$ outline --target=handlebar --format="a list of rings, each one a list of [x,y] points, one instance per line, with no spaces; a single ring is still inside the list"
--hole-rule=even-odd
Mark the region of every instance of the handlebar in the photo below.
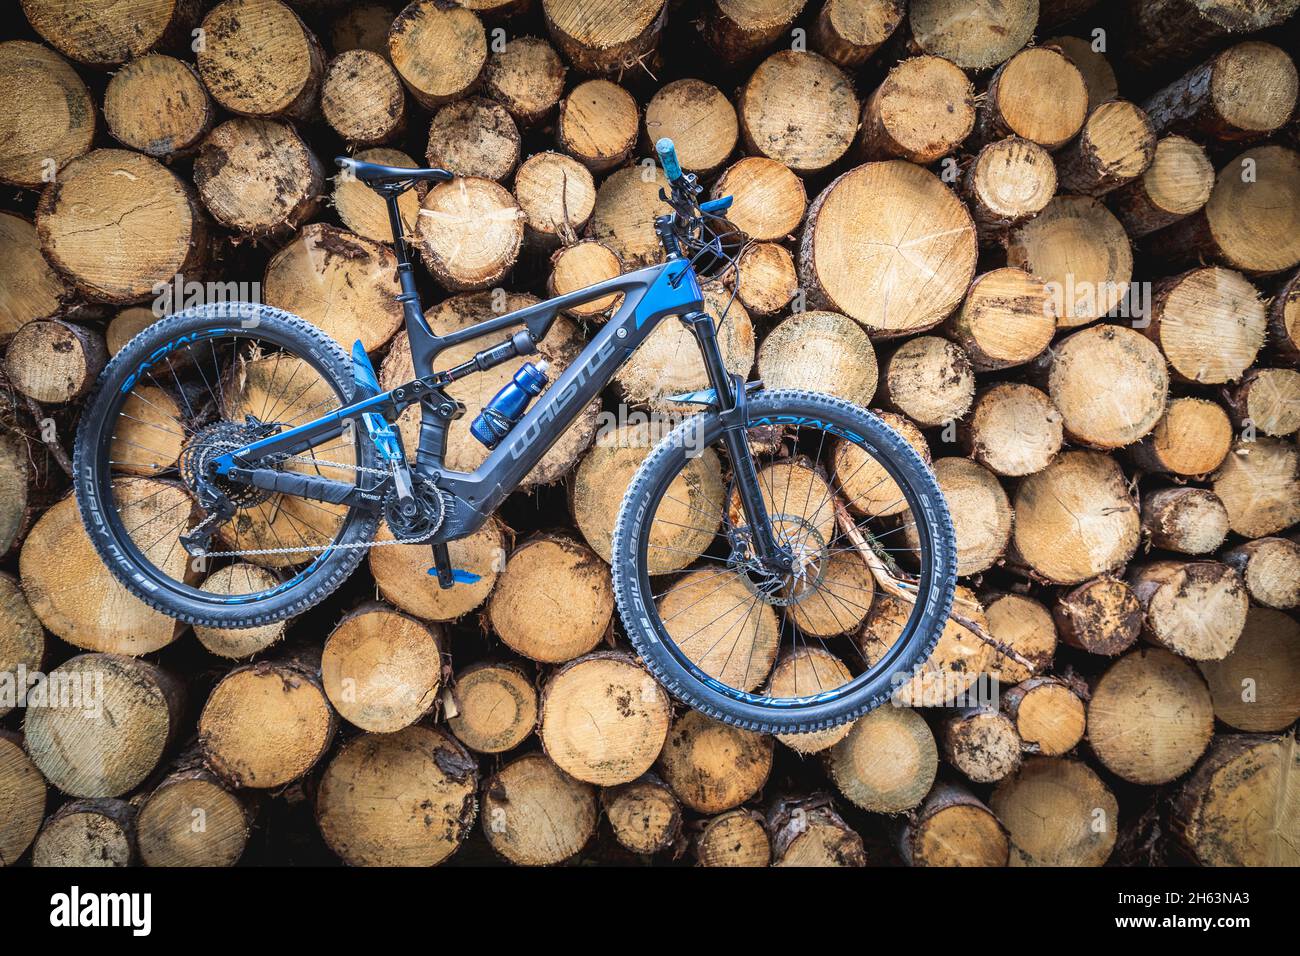
[[[683,171],[673,141],[667,136],[656,141],[655,149],[670,187],[670,193],[660,189],[660,198],[671,206],[673,213],[655,218],[655,229],[670,259],[681,255],[683,246],[688,249],[698,249],[708,244],[704,222],[706,218],[719,219],[721,214],[731,205],[732,197],[728,196],[702,203],[698,200],[703,190],[695,175]]]

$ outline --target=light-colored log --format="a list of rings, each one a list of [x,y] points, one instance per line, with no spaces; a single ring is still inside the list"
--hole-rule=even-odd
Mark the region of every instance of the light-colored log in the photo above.
[[[1285,441],[1260,436],[1253,441],[1238,440],[1211,478],[1213,489],[1227,509],[1230,529],[1250,539],[1276,534],[1300,520],[1300,450]]]
[[[739,135],[739,127],[735,109],[724,93],[716,87],[700,80],[684,79],[667,83],[658,90],[646,106],[644,121],[646,138],[653,143],[665,136],[673,140],[682,168],[705,178],[720,169],[736,148]]]
[[[542,692],[538,733],[547,753],[560,769],[580,780],[604,786],[630,782],[649,770],[663,747],[669,731],[671,709],[667,694],[644,669],[627,656],[613,652],[597,652],[567,663],[556,671]]]
[[[233,786],[266,789],[284,786],[305,775],[328,751],[337,729],[337,719],[319,679],[319,663],[313,663],[309,654],[237,667],[214,687],[198,720],[199,741],[208,767]]]
[[[436,0],[416,0],[406,6],[392,23],[388,38],[388,53],[392,64],[416,100],[429,110],[462,97],[477,84],[487,60],[488,48],[485,30],[477,15],[463,6],[442,4]]]
[[[966,70],[982,70],[997,66],[1025,45],[1033,34],[1037,19],[1038,3],[1034,0],[974,0],[914,0],[909,4],[908,17],[913,44],[925,52],[947,57]]]
[[[1224,140],[1238,140],[1265,136],[1288,122],[1296,105],[1298,82],[1295,64],[1285,51],[1270,43],[1251,40],[1228,47],[1151,96],[1143,105],[1158,134],[1173,132]]]
[[[752,810],[736,809],[708,820],[694,840],[693,848],[698,865],[709,867],[767,867],[771,860],[770,840],[759,815]]]
[[[499,520],[493,518],[470,536],[449,543],[451,565],[477,576],[476,582],[458,584],[450,589],[442,589],[435,578],[426,574],[432,563],[428,545],[400,545],[374,548],[370,554],[370,570],[381,595],[407,613],[427,621],[451,621],[463,616],[480,606],[491,592],[505,559],[505,529]],[[385,524],[381,526],[377,540],[392,540]]]
[[[1255,602],[1270,608],[1290,609],[1300,605],[1300,542],[1281,537],[1265,537],[1246,542],[1223,553],[1221,559],[1241,573],[1248,592]]]
[[[1294,866],[1300,863],[1300,854],[1290,837],[1300,820],[1300,805],[1294,784],[1295,765],[1300,759],[1294,736],[1219,735],[1206,758],[1184,784],[1173,805],[1174,834],[1200,864],[1207,866]]]
[[[157,158],[164,159],[192,151],[211,127],[214,115],[212,102],[194,67],[187,63],[161,54],[149,54],[130,62],[114,74],[105,91],[103,107],[108,130],[123,145]]]
[[[1190,477],[1208,474],[1222,463],[1232,442],[1233,430],[1227,414],[1221,406],[1202,398],[1181,397],[1171,399],[1163,416],[1149,435],[1129,450],[1130,456],[1138,467],[1146,471],[1168,473]]]
[[[521,543],[509,557],[490,598],[487,611],[492,628],[506,645],[525,657],[545,663],[561,664],[594,650],[609,632],[614,608],[614,594],[608,565],[592,550],[564,533],[542,533]]]
[[[1019,383],[998,383],[977,394],[969,414],[959,429],[959,437],[970,456],[1002,477],[1022,477],[1043,470],[1061,449],[1063,441],[1063,427],[1060,413],[1047,395],[1032,386]]]
[[[403,132],[406,119],[405,92],[399,77],[384,57],[371,51],[354,49],[340,53],[326,68],[321,91],[321,108],[326,121],[347,142],[362,145],[373,145],[390,141]]]
[[[316,818],[325,842],[344,862],[354,866],[432,866],[450,858],[469,835],[476,816],[477,762],[452,736],[441,729],[417,725],[389,734],[364,734],[345,743],[323,773],[316,796]]]
[[[176,678],[141,660],[110,654],[85,654],[74,657],[50,672],[45,687],[61,686],[57,700],[47,696],[42,704],[30,688],[24,726],[26,750],[47,781],[67,795],[86,798],[117,797],[134,789],[155,769],[169,744],[177,738],[182,717],[182,686]]]
[[[6,107],[0,122],[0,182],[32,189],[43,188],[60,169],[90,149],[96,126],[95,105],[87,88],[74,69],[56,53],[41,45],[23,40],[0,42],[0,78],[6,97]]]
[[[923,718],[909,708],[885,705],[859,718],[848,735],[828,752],[827,764],[830,777],[845,798],[862,809],[880,813],[898,813],[919,805],[933,784],[938,765],[938,748],[933,734]]]
[[[810,206],[800,246],[798,269],[810,306],[838,311],[859,321],[871,332],[885,338],[922,331],[940,323],[961,300],[974,273],[977,248],[975,227],[963,203],[933,174],[912,164],[895,160],[862,165],[832,181]],[[879,249],[876,255],[865,257],[858,251],[866,245]]]
[[[875,351],[867,334],[857,323],[837,313],[814,311],[798,313],[778,324],[764,340],[758,354],[758,374],[767,387],[772,389],[801,388],[832,394],[858,405],[867,406],[876,390],[878,377]]]
[[[483,791],[482,817],[484,833],[493,849],[512,864],[528,866],[556,865],[572,858],[582,851],[596,831],[599,819],[599,808],[596,788],[570,777],[543,754],[533,753],[522,756],[505,766],[486,781]]]
[[[1013,135],[1038,144],[1050,151],[1058,149],[1074,138],[1083,127],[1088,111],[1088,92],[1082,72],[1062,51],[1048,46],[1026,48],[1013,56],[997,69],[990,79],[982,106],[981,135],[991,139]]]
[[[1022,269],[1005,267],[977,276],[972,283],[960,308],[943,324],[943,331],[964,349],[976,372],[991,371],[1023,364],[1032,360],[1046,349],[1056,331],[1055,300],[1043,282]]]
[[[293,241],[281,248],[268,263],[262,286],[263,301],[309,321],[324,331],[348,352],[358,339],[368,352],[380,348],[400,329],[403,320],[400,303],[395,300],[401,289],[397,280],[395,255],[386,245],[323,223],[314,223],[304,228]]]
[[[578,85],[560,104],[560,115],[556,130],[557,141],[563,150],[577,159],[594,173],[603,173],[623,164],[630,156],[636,143],[640,119],[639,107],[629,92],[617,84],[605,79],[593,79]]]
[[[989,805],[1008,832],[1011,840],[1010,866],[1102,866],[1109,858],[1117,838],[1118,804],[1111,790],[1085,763],[1065,758],[1030,757],[1016,775],[1001,782],[993,792]]]
[[[686,710],[672,725],[658,762],[659,771],[665,781],[685,806],[700,813],[715,814],[738,807],[759,792],[766,783],[772,766],[773,738],[715,721],[694,710]]]
[[[798,173],[807,175],[827,169],[847,152],[857,131],[859,105],[850,80],[835,64],[814,53],[785,50],[774,54],[759,65],[741,91],[738,104],[741,131],[748,153],[779,161]]]
[[[974,86],[965,74],[950,61],[937,56],[921,56],[904,60],[892,68],[882,84],[863,103],[855,156],[862,161],[902,158],[921,165],[928,165],[948,154],[971,134],[976,117]]]
[[[1142,520],[1152,546],[1191,555],[1205,554],[1217,549],[1228,533],[1228,515],[1222,503],[1213,492],[1206,489],[1182,487],[1160,489],[1146,495],[1142,501]]]
[[[1200,211],[1155,234],[1150,245],[1161,257],[1175,263],[1213,262],[1252,275],[1273,273],[1293,268],[1300,260],[1300,233],[1287,213],[1300,203],[1300,153],[1280,145],[1264,145],[1247,150],[1221,167],[1208,201]]]
[[[1132,237],[1138,238],[1170,225],[1200,210],[1208,202],[1215,180],[1214,169],[1202,146],[1187,137],[1171,134],[1161,137],[1157,142],[1152,163],[1138,178],[1110,193],[1107,201]]]
[[[450,689],[452,704],[448,709],[448,726],[465,746],[479,753],[499,753],[513,749],[532,733],[536,725],[538,709],[538,694],[529,676],[518,664],[483,661],[463,669],[456,674]]]
[[[1008,264],[1022,268],[1046,282],[1054,300],[1058,325],[1063,328],[1087,324],[1109,313],[1127,294],[1133,268],[1131,244],[1120,222],[1096,199],[1086,196],[1058,195],[1050,201],[1036,217],[1010,231],[1007,253]]]
[[[1168,398],[1169,377],[1162,352],[1138,332],[1117,324],[1099,324],[1074,333],[1053,347],[1048,377],[1048,394],[1061,415],[1065,434],[1079,444],[1107,450],[1132,444],[1151,432],[1164,414]]]
[[[430,711],[435,704],[442,680],[441,632],[436,625],[430,625],[376,602],[364,604],[344,616],[325,641],[321,664],[321,684],[332,705],[345,720],[363,730],[379,733],[391,733],[413,724]]]
[[[1083,738],[1086,725],[1085,704],[1074,687],[1064,680],[1045,676],[1032,678],[1007,690],[1002,698],[1001,705],[1006,714],[1014,723],[1016,731],[1028,750],[1046,756],[1060,756],[1072,750]]]
[[[1010,843],[1007,832],[990,809],[962,787],[949,783],[940,783],[935,786],[922,805],[900,829],[899,838],[900,855],[908,866],[963,867],[1000,867],[1008,864]]]
[[[803,181],[783,164],[765,157],[753,156],[741,159],[723,172],[710,194],[711,198],[732,197],[733,203],[727,211],[727,220],[755,241],[780,240],[793,233],[802,221],[807,205],[807,195]]]
[[[542,0],[542,9],[550,35],[561,52],[580,72],[601,75],[618,74],[652,68],[666,16],[666,0],[632,0],[615,5],[593,5],[582,0]]]
[[[489,57],[483,76],[485,93],[502,104],[522,127],[533,127],[547,119],[556,108],[563,94],[566,68],[552,46],[544,40],[533,37],[521,37],[507,42],[504,48]]]
[[[1087,709],[1087,738],[1092,751],[1107,769],[1128,781],[1150,786],[1169,782],[1191,769],[1207,748],[1213,736],[1213,706],[1206,684],[1191,664],[1160,648],[1145,648],[1131,652],[1115,662],[1095,684]]]
[[[194,179],[206,208],[220,224],[247,235],[279,237],[291,233],[315,214],[325,184],[322,164],[296,130],[288,124],[263,119],[235,118],[216,127],[204,141],[194,165]]]
[[[487,289],[499,284],[509,272],[518,257],[524,233],[524,214],[510,193],[492,180],[476,177],[464,177],[433,186],[424,197],[416,225],[419,247],[426,265],[437,280],[450,291]]]
[[[1232,651],[1223,660],[1201,661],[1197,665],[1208,684],[1216,717],[1228,726],[1248,732],[1285,731],[1300,715],[1300,626],[1294,618],[1276,610],[1251,606],[1248,612],[1244,628]]]
[[[1092,451],[1076,450],[1060,454],[1050,466],[1020,482],[1013,501],[1016,517],[1013,540],[1016,558],[1036,574],[1056,583],[1075,584],[1126,565],[1140,544],[1140,516],[1122,471],[1112,458]]]
[[[73,161],[60,171],[56,188],[47,188],[37,208],[36,224],[44,257],[80,291],[94,300],[115,303],[137,302],[152,294],[156,284],[170,280],[177,273],[188,275],[199,273],[209,254],[209,228],[192,189],[154,159],[124,150],[100,148]]]
[[[197,52],[197,67],[204,84],[220,106],[233,113],[247,116],[305,121],[316,114],[324,65],[324,54],[314,34],[291,8],[277,0],[225,0],[207,13],[201,25],[203,44]]]

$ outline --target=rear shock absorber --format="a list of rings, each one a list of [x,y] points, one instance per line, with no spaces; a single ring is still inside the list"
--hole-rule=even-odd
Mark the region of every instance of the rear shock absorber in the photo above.
[[[470,425],[470,433],[489,449],[495,448],[524,415],[533,398],[541,393],[549,381],[547,374],[548,363],[543,359],[535,363],[530,362],[523,365],[512,378],[482,409]]]

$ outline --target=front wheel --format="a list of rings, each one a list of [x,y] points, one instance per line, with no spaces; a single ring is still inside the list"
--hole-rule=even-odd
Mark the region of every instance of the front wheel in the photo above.
[[[749,399],[746,436],[776,540],[795,560],[788,572],[774,573],[759,562],[731,474],[718,413],[709,411],[680,424],[644,459],[623,502],[612,539],[613,576],[619,611],[632,642],[656,678],[685,703],[729,724],[767,733],[811,732],[845,723],[880,705],[930,655],[950,610],[955,584],[955,540],[949,513],[931,470],[905,439],[866,410],[828,395],[794,390],[758,392]]]

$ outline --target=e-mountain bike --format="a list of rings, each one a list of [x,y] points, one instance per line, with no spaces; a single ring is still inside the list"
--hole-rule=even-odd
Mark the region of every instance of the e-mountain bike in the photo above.
[[[731,197],[702,202],[697,177],[680,169],[671,140],[656,145],[670,188],[660,195],[671,210],[654,221],[664,261],[440,336],[425,320],[396,202],[415,183],[451,180],[446,170],[389,167],[340,157],[335,163],[387,200],[415,378],[385,391],[359,341],[349,356],[323,332],[298,317],[261,305],[219,302],[165,317],[136,336],[108,364],[78,428],[75,491],[90,538],[116,578],[147,605],[185,622],[219,628],[253,627],[301,613],[329,595],[351,574],[369,548],[392,545],[429,547],[432,579],[412,581],[412,587],[454,587],[475,575],[452,566],[447,545],[478,530],[655,328],[670,317],[685,324],[698,344],[709,388],[671,398],[695,410],[649,452],[628,487],[612,534],[611,565],[617,604],[628,637],[654,676],[685,703],[732,724],[769,732],[809,732],[848,721],[878,705],[929,655],[949,611],[956,575],[951,520],[931,472],[905,440],[864,409],[829,395],[792,389],[770,390],[727,371],[696,268],[703,256],[732,263],[716,228]],[[620,294],[622,303],[554,382],[545,363],[526,362],[474,419],[470,432],[492,450],[474,472],[445,467],[448,427],[467,410],[445,390],[463,377],[533,354],[562,309]],[[437,371],[434,360],[448,347],[490,336],[505,337],[454,367]],[[418,443],[409,450],[394,423],[412,404],[419,407]],[[858,632],[873,602],[892,601],[868,641]],[[219,587],[204,584],[194,568],[225,570]]]

